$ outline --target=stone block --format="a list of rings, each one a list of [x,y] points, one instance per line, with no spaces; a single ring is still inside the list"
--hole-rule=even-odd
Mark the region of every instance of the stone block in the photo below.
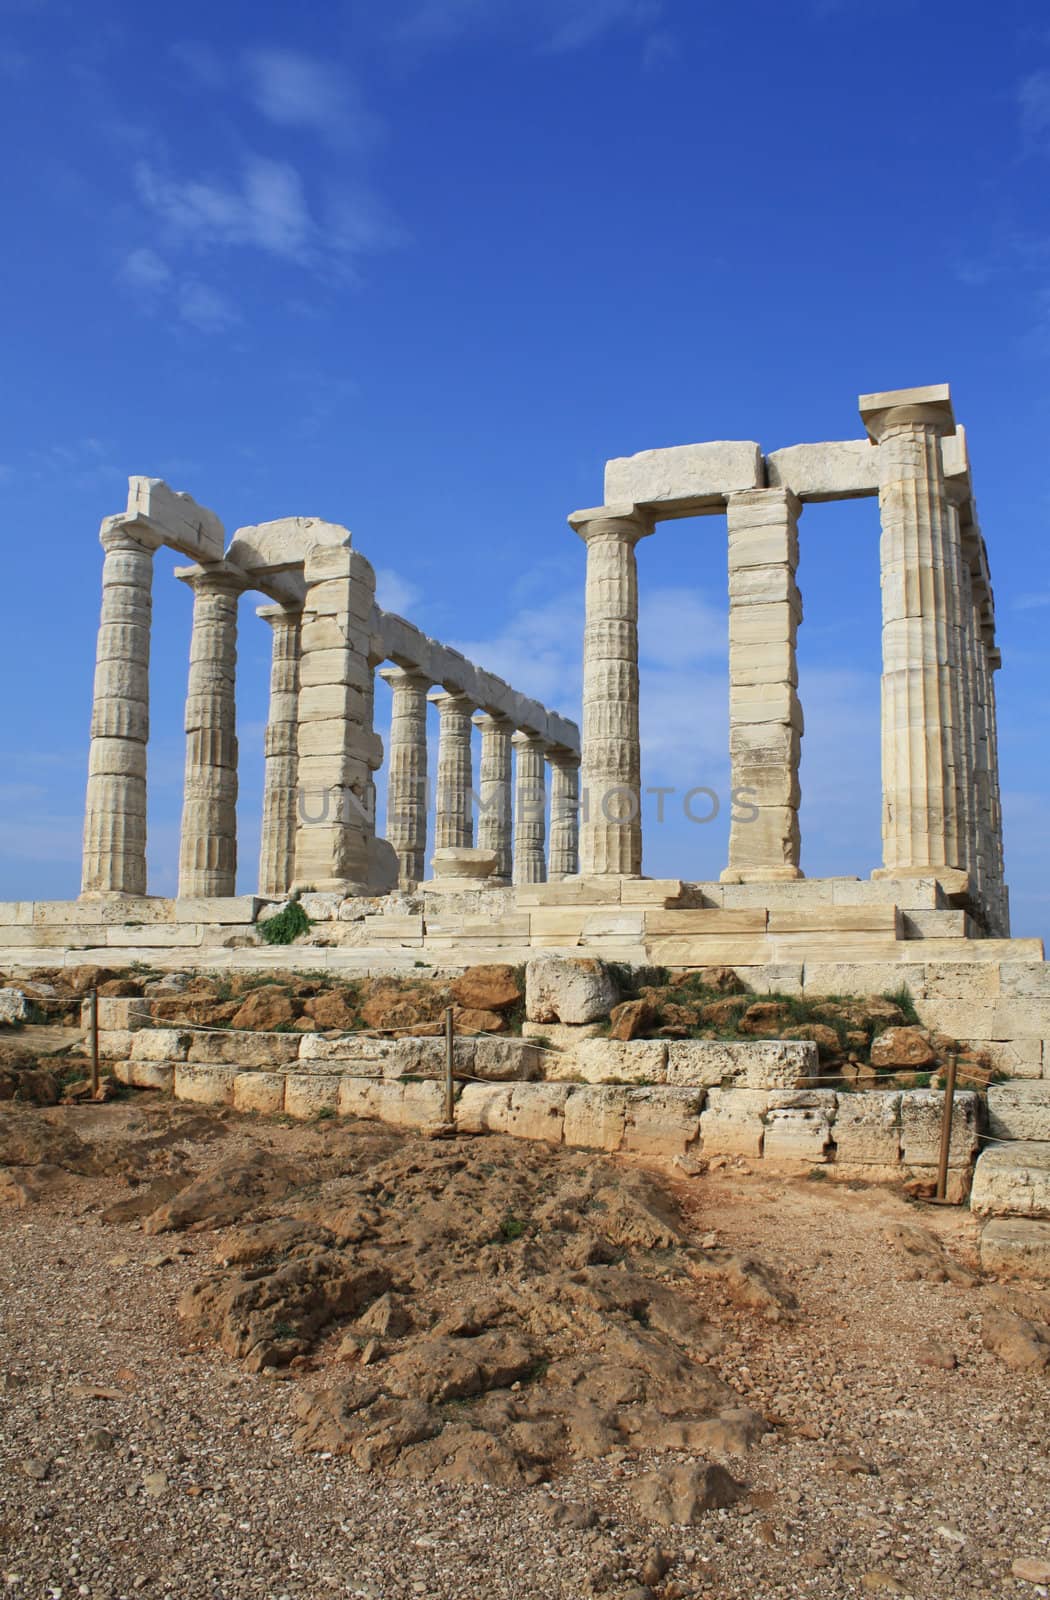
[[[526,968],[526,1012],[530,1021],[584,1024],[606,1018],[619,997],[616,982],[603,962],[591,959],[575,959],[552,956],[540,956],[528,961]]]
[[[737,974],[746,985],[749,991],[756,995],[769,994],[801,994],[803,990],[803,967],[801,963],[770,963],[765,965],[741,968]]]
[[[136,949],[175,948],[197,948],[203,943],[203,929],[200,923],[134,924],[107,927],[105,943],[109,948]]]
[[[340,1115],[369,1120],[379,1119],[382,1100],[387,1087],[381,1079],[343,1075],[338,1078],[339,1087],[338,1110]]]
[[[797,1108],[771,1109],[767,1112],[763,1148],[763,1159],[771,1161],[797,1161],[821,1163],[829,1158],[831,1135],[831,1122],[823,1109]]]
[[[923,965],[904,962],[835,962],[822,960],[808,961],[804,965],[803,988],[806,995],[845,995],[866,996],[895,991],[902,985],[906,985],[914,996],[920,994],[924,970]]]
[[[400,1115],[397,1120],[400,1126],[417,1129],[436,1126],[444,1121],[445,1100],[443,1086],[436,1081],[410,1082],[401,1083]]]
[[[544,1084],[516,1085],[512,1090],[506,1120],[506,1132],[516,1137],[558,1144],[562,1142],[565,1108],[572,1092],[568,1085]]]
[[[171,1095],[175,1088],[175,1065],[157,1062],[128,1060],[114,1064],[114,1074],[121,1081],[135,1088],[147,1090],[157,1090]]]
[[[878,448],[866,439],[796,445],[769,453],[765,458],[768,485],[790,489],[800,500],[815,502],[874,496],[878,494]]]
[[[942,904],[942,898],[936,878],[923,878],[858,880],[851,878],[838,878],[831,880],[833,903],[840,905],[895,905],[908,910],[935,909]]]
[[[169,1028],[149,1028],[136,1031],[132,1044],[131,1058],[135,1060],[178,1062],[186,1060],[192,1035],[189,1031]]]
[[[187,1058],[191,1062],[234,1065],[244,1071],[270,1069],[289,1065],[297,1060],[301,1041],[299,1034],[257,1033],[231,1030],[195,1032],[191,1034]]]
[[[512,1090],[510,1086],[490,1084],[467,1084],[463,1088],[457,1103],[456,1117],[458,1127],[465,1133],[479,1134],[489,1132],[506,1134],[511,1113],[511,1100]]]
[[[984,1224],[979,1241],[979,1253],[982,1269],[990,1273],[1050,1280],[1050,1220],[1012,1218],[994,1218]]]
[[[323,1076],[315,1074],[290,1074],[285,1075],[284,1114],[297,1119],[310,1120],[323,1111],[337,1112],[339,1103],[340,1078],[336,1076]]]
[[[405,1058],[405,1052],[397,1048],[406,1041],[363,1036],[357,1033],[341,1033],[331,1037],[317,1033],[304,1033],[299,1043],[298,1058],[301,1071],[353,1070],[364,1075],[370,1074],[381,1075],[389,1062],[401,1063]]]
[[[579,1043],[575,1049],[573,1059],[580,1077],[587,1083],[639,1083],[660,1084],[665,1081],[668,1046],[661,1040],[635,1040],[627,1042],[608,1038],[595,1038]]]
[[[944,1000],[989,1003],[999,999],[1002,967],[1000,963],[926,962],[921,996],[923,1002]],[[945,913],[933,912],[938,916]]]
[[[788,934],[830,932],[837,933],[878,933],[890,938],[896,938],[899,925],[899,916],[894,906],[838,906],[833,905],[791,909],[770,909],[768,926],[770,934]]]
[[[590,1087],[572,1089],[564,1103],[564,1142],[568,1145],[614,1152],[622,1146],[626,1123],[627,1091],[619,1088]]]
[[[675,1040],[668,1043],[666,1082],[670,1085],[722,1086],[755,1089],[794,1088],[819,1075],[818,1047],[810,1041],[755,1041]]]
[[[999,968],[999,990],[1003,996],[1050,999],[1050,962],[1024,962],[1004,961]]]
[[[179,1063],[174,1067],[174,1095],[177,1100],[207,1105],[231,1105],[233,1100],[233,1086],[237,1073],[234,1067]]]
[[[232,1103],[236,1111],[264,1115],[279,1115],[284,1110],[285,1074],[259,1071],[238,1072],[234,1079]]]
[[[199,505],[187,494],[172,490],[163,479],[134,475],[129,480],[126,516],[133,534],[168,545],[196,562],[215,562],[224,559],[225,535],[222,522],[213,512]],[[134,524],[148,524],[142,530]]]
[[[476,1039],[473,1062],[473,1075],[487,1081],[499,1082],[516,1080],[524,1083],[544,1078],[544,1052],[524,1039],[487,1037]]]
[[[549,1066],[549,1058],[552,1053],[564,1053],[569,1057],[581,1041],[599,1036],[604,1025],[599,1022],[582,1025],[561,1024],[553,1022],[542,1023],[526,1021],[522,1024],[522,1038],[536,1042],[536,1047],[541,1049],[541,1041],[550,1049],[543,1052],[545,1063]],[[547,1071],[546,1076],[552,1075]]]
[[[261,902],[253,895],[232,897],[180,898],[173,901],[173,915],[177,923],[196,923],[218,925],[241,925],[254,923]]]
[[[642,507],[653,507],[661,519],[721,510],[729,494],[764,486],[764,465],[759,445],[752,441],[712,441],[703,443],[651,450],[607,461],[605,471],[605,504],[611,505],[626,501]]]
[[[767,927],[767,913],[764,907],[750,907],[739,909],[710,908],[649,911],[645,913],[645,930],[648,935],[673,936],[700,935],[710,937],[726,934],[762,934]]]
[[[993,1071],[1012,1079],[1038,1080],[1042,1077],[1047,1054],[1045,1041],[1039,1038],[1019,1038],[1011,1040],[989,1040],[971,1039],[967,1041],[970,1049],[986,1058]]]
[[[109,998],[100,996],[98,1002],[98,1019],[100,1031],[116,1030],[133,1031],[149,1026],[151,1009],[149,1000],[140,997],[124,998]],[[91,1001],[84,1000],[81,1007],[81,1027],[88,1028],[91,1024]]]
[[[988,1086],[987,1099],[989,1132],[994,1138],[1006,1140],[1039,1141],[1050,1141],[1050,1079],[1037,1081],[994,1083]]]
[[[983,1150],[976,1164],[971,1195],[971,1209],[980,1216],[1050,1218],[1050,1144],[1043,1142],[1019,1142],[990,1146]]]
[[[761,1158],[765,1131],[765,1119],[770,1097],[767,1091],[736,1088],[710,1088],[700,1119],[702,1153],[705,1157],[718,1154],[737,1155],[754,1159]]]
[[[901,1099],[901,1150],[903,1163],[911,1167],[936,1166],[939,1160],[944,1101],[944,1092],[933,1090],[912,1090],[903,1092]],[[978,1122],[980,1102],[976,1094],[965,1091],[956,1094],[953,1109],[949,1161],[950,1167],[970,1167],[978,1148]]]
[[[622,1150],[652,1159],[670,1161],[698,1145],[700,1133],[699,1117],[705,1100],[704,1089],[674,1088],[634,1088],[627,1092]]]
[[[901,1159],[901,1131],[900,1092],[875,1091],[870,1093],[839,1095],[833,1131],[837,1162],[859,1165],[896,1166]]]
[[[0,929],[5,929],[13,925],[31,925],[34,919],[34,902],[0,902]],[[0,942],[2,942],[2,934],[0,934]]]
[[[126,1061],[130,1058],[133,1035],[131,1030],[110,1029],[99,1031],[99,1058],[108,1061]]]

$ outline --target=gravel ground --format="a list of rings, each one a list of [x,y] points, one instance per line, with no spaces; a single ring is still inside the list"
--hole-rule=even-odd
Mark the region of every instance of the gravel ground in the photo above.
[[[697,1235],[774,1263],[799,1297],[798,1315],[772,1324],[740,1310],[712,1283],[710,1317],[729,1338],[716,1370],[777,1426],[747,1457],[725,1462],[749,1487],[748,1499],[689,1528],[666,1529],[638,1522],[628,1491],[632,1477],[659,1464],[631,1450],[572,1466],[543,1487],[513,1491],[428,1485],[367,1476],[346,1459],[301,1454],[291,1446],[290,1397],[304,1375],[254,1376],[216,1350],[190,1348],[174,1312],[178,1297],[214,1258],[216,1234],[146,1236],[138,1225],[103,1225],[101,1209],[130,1191],[120,1177],[59,1179],[35,1204],[0,1211],[0,1577],[11,1600],[145,1597],[315,1600],[326,1595],[385,1597],[616,1597],[621,1600],[890,1594],[929,1600],[1046,1595],[1050,1587],[1011,1574],[1014,1561],[1050,1562],[1046,1378],[1009,1371],[980,1346],[980,1311],[988,1286],[932,1281],[884,1235],[890,1225],[917,1222],[942,1238],[955,1260],[974,1262],[969,1214],[914,1206],[887,1192],[728,1171],[668,1181]],[[55,1112],[84,1138],[116,1145],[171,1114],[146,1096],[139,1103]],[[225,1149],[265,1141],[277,1154],[301,1157],[319,1131],[222,1116]],[[212,1145],[185,1153],[190,1170],[214,1157]],[[346,1140],[375,1136],[347,1126]],[[505,1141],[489,1140],[495,1161]]]

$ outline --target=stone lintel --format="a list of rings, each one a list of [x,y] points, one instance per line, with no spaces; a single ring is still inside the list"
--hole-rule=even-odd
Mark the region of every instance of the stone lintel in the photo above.
[[[174,568],[174,576],[192,588],[198,580],[206,576],[224,580],[231,588],[242,592],[253,588],[252,581],[244,571],[235,565],[225,560]]]
[[[888,423],[909,420],[936,424],[943,435],[955,431],[955,424],[949,385],[942,384],[871,393],[858,397],[858,407],[870,437],[877,442]]]
[[[585,542],[593,532],[600,531],[603,525],[613,523],[632,525],[636,538],[645,537],[653,532],[653,519],[636,504],[630,501],[619,501],[572,512],[568,518],[569,524]]]
[[[606,463],[604,486],[609,509],[628,502],[659,520],[721,512],[729,494],[766,485],[761,447],[754,441],[708,441],[640,452],[629,457],[615,458]]]
[[[224,525],[214,513],[198,504],[187,494],[173,490],[161,479],[133,475],[128,481],[127,518],[131,520],[143,522],[154,531],[160,543],[166,544],[192,559],[207,562],[221,560],[225,547]]]

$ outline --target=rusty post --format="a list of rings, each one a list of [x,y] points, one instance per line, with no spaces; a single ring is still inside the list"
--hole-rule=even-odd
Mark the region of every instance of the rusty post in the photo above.
[[[91,1034],[90,1038],[91,1060],[91,1090],[93,1098],[98,1098],[100,1090],[99,1053],[99,999],[97,985],[91,992]]]
[[[937,1201],[944,1203],[946,1197],[947,1179],[950,1155],[950,1149],[957,1065],[957,1054],[952,1050],[948,1055],[942,1115],[941,1137],[936,1194]]]
[[[444,1014],[445,1024],[445,1075],[444,1080],[445,1102],[445,1111],[444,1120],[447,1126],[455,1124],[454,1080],[453,1076],[454,1062],[454,1031],[453,1008],[447,1007]]]

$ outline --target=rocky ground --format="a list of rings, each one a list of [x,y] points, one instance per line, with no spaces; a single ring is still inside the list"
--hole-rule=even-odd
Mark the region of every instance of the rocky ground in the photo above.
[[[0,1575],[11,1600],[159,1596],[313,1600],[328,1593],[375,1597],[688,1597],[910,1595],[919,1600],[1050,1593],[1050,1507],[1046,1425],[1049,1295],[977,1278],[968,1212],[917,1207],[884,1190],[755,1176],[739,1166],[673,1178],[609,1158],[495,1138],[425,1141],[363,1124],[286,1125],[197,1110],[143,1095],[130,1102],[50,1108],[0,1105]]]

